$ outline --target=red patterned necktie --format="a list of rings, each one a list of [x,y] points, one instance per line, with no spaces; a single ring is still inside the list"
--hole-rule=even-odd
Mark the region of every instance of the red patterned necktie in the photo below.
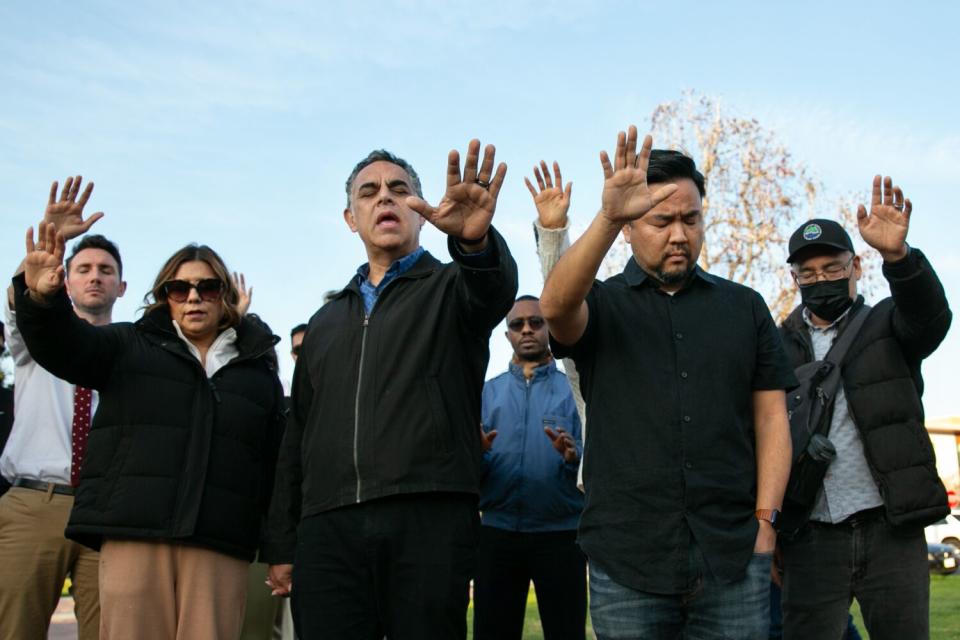
[[[91,420],[91,412],[92,390],[77,385],[75,389],[74,402],[74,414],[72,426],[72,452],[71,477],[71,485],[75,487],[79,484],[80,469],[86,451],[88,436]]]

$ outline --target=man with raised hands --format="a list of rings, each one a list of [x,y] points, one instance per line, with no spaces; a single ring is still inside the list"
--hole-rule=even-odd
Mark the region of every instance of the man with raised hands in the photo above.
[[[489,144],[480,163],[480,141],[470,141],[461,176],[459,153],[449,153],[445,196],[435,208],[423,200],[418,175],[406,161],[384,150],[373,151],[354,168],[346,182],[347,202],[343,220],[363,243],[367,259],[348,284],[310,319],[294,374],[291,412],[283,443],[271,513],[272,542],[265,555],[271,562],[270,582],[278,594],[291,592],[297,633],[300,638],[465,638],[469,581],[475,569],[479,524],[477,511],[481,450],[480,436],[481,392],[489,354],[489,334],[511,308],[517,289],[517,269],[504,241],[491,224],[507,165],[494,166],[495,148]],[[452,263],[442,263],[420,247],[420,229],[427,220],[447,236]]]
[[[771,558],[775,543],[774,521],[790,470],[790,437],[783,391],[795,382],[769,311],[759,293],[701,270],[696,264],[704,238],[703,206],[704,180],[691,159],[675,151],[653,150],[648,135],[637,153],[637,128],[619,134],[614,160],[600,153],[605,179],[600,210],[585,233],[561,257],[547,279],[541,300],[555,356],[572,357],[580,374],[591,431],[584,456],[585,506],[579,529],[579,543],[589,559],[592,624],[599,638],[735,637],[740,639],[767,638]],[[622,273],[602,283],[594,280],[604,257],[621,231],[634,253]]]
[[[76,386],[53,376],[33,360],[18,330],[12,286],[8,289],[5,329],[8,347],[15,363],[15,419],[10,438],[0,460],[0,471],[13,486],[0,501],[0,637],[22,640],[45,640],[50,620],[55,609],[66,577],[70,576],[80,640],[92,640],[99,637],[98,553],[64,537],[91,419],[98,403],[98,392]],[[122,264],[117,246],[102,236],[89,234],[76,244],[66,262],[66,288],[78,316],[95,325],[110,324],[115,300],[123,295]],[[84,219],[83,210],[95,187],[91,181],[81,193],[82,176],[67,178],[58,198],[58,182],[52,184],[42,226],[68,241],[86,232],[104,213],[97,212]],[[22,262],[14,275],[23,272]]]

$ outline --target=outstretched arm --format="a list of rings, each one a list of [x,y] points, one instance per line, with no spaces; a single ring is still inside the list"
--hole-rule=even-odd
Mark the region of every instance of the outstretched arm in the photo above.
[[[908,248],[906,242],[912,211],[912,202],[904,196],[900,187],[893,184],[891,178],[878,175],[873,180],[870,210],[860,204],[857,216],[861,235],[865,242],[880,253],[884,260],[883,273],[889,284],[895,307],[892,319],[894,332],[906,352],[914,359],[918,361],[930,355],[944,339],[951,323],[952,316],[943,287],[931,264],[919,250]]]
[[[585,300],[603,260],[624,225],[641,217],[676,190],[676,185],[667,184],[653,192],[648,188],[646,174],[653,140],[649,135],[645,137],[639,153],[636,153],[637,129],[632,125],[627,133],[619,132],[614,162],[611,162],[606,152],[601,152],[600,158],[605,177],[601,208],[588,229],[560,259],[547,279],[541,298],[541,308],[549,324],[551,334],[559,343],[571,345],[579,340],[587,326],[588,310]]]
[[[541,161],[539,167],[534,166],[533,171],[537,185],[536,189],[529,179],[525,177],[525,183],[533,198],[538,215],[534,225],[534,231],[538,255],[540,262],[542,275],[545,281],[561,256],[569,247],[569,222],[567,214],[569,207],[572,188],[572,183],[568,183],[564,189],[560,168],[557,162],[553,162],[556,186],[545,161]]]
[[[64,287],[64,268],[62,263],[65,243],[63,235],[55,231],[53,224],[41,223],[38,240],[34,243],[32,227],[26,234],[27,256],[24,262],[24,272],[14,278],[15,302],[18,328],[34,360],[52,374],[69,382],[100,390],[108,376],[114,359],[122,348],[122,331],[116,325],[96,327],[81,319],[74,312]]]

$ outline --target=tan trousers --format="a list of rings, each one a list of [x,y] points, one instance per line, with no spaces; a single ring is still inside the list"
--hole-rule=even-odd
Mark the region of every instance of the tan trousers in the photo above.
[[[156,542],[107,540],[100,551],[101,640],[238,640],[244,615],[247,585],[248,562],[207,549]]]
[[[79,629],[79,640],[97,640],[100,621],[98,586],[98,553],[64,538],[64,531],[73,503],[73,497],[24,488],[14,487],[0,498],[0,640],[46,640],[50,620],[59,600],[65,578],[69,575],[73,583],[72,592]]]

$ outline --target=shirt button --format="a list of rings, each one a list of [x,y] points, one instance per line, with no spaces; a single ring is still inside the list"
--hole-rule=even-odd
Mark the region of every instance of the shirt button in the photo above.
[[[684,466],[688,469],[692,469],[693,468],[693,464],[691,462],[687,461]]]
[[[691,417],[688,415],[687,415],[683,417],[683,421],[687,423],[691,422]]]
[[[685,379],[688,377],[688,373],[685,371],[684,371],[680,374],[683,379]]]
[[[676,338],[677,340],[681,340],[683,339],[683,335],[681,332],[677,332],[676,334]]]

